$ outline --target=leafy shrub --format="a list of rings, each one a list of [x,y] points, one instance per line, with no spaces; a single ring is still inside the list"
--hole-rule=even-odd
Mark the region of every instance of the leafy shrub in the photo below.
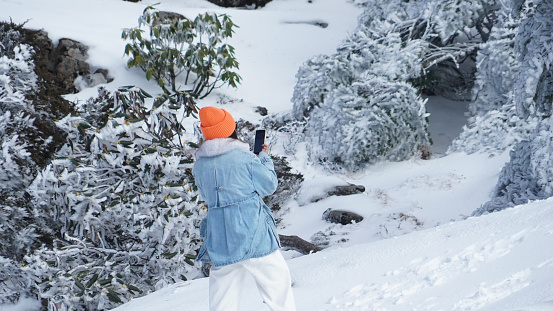
[[[32,103],[25,97],[30,93],[36,91],[38,78],[34,71],[35,66],[32,59],[33,49],[30,45],[24,43],[21,33],[16,29],[16,25],[0,23],[0,281],[0,303],[16,302],[20,297],[30,293],[26,275],[20,268],[20,261],[35,245],[39,236],[37,228],[32,222],[32,216],[29,212],[28,202],[25,198],[25,188],[31,183],[36,171],[34,162],[29,151],[28,133],[36,133],[32,111]]]
[[[135,28],[123,29],[122,38],[131,40],[125,47],[125,54],[130,56],[128,63],[129,68],[138,66],[143,69],[148,80],[153,78],[166,93],[179,91],[177,78],[184,74],[184,84],[191,88],[185,90],[194,98],[203,98],[217,88],[227,84],[235,88],[242,78],[234,71],[240,66],[234,56],[234,48],[230,45],[222,42],[233,35],[235,25],[227,15],[219,15],[211,13],[200,14],[193,21],[181,16],[173,18],[166,16],[149,5],[139,19],[139,26]],[[141,29],[144,25],[147,29],[147,34]]]
[[[141,89],[126,87],[111,95],[102,90],[98,100],[91,100],[82,107],[80,115],[68,116],[58,122],[58,126],[67,132],[67,143],[58,151],[56,159],[41,172],[29,189],[34,203],[37,224],[54,230],[52,245],[45,245],[26,257],[27,268],[41,297],[48,300],[51,308],[77,310],[102,310],[109,309],[136,296],[141,295],[182,279],[197,275],[200,267],[192,261],[199,247],[199,219],[204,211],[192,181],[191,168],[193,144],[178,141],[183,127],[176,115],[184,109],[190,114],[194,112],[181,94],[165,95],[154,100],[151,109],[145,108],[150,96]]]

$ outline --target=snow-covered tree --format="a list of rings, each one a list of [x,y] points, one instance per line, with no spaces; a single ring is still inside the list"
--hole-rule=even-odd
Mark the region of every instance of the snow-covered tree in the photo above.
[[[520,64],[518,72],[513,81],[516,116],[530,125],[537,124],[531,133],[511,151],[511,158],[502,171],[497,185],[491,200],[473,213],[477,215],[487,212],[497,211],[511,206],[525,203],[530,200],[541,199],[553,196],[553,157],[553,144],[551,140],[553,133],[553,119],[551,115],[553,100],[553,2],[536,0],[522,3],[515,3],[514,8],[520,10],[521,24],[515,38],[515,51]],[[524,130],[528,125],[522,125]]]
[[[515,48],[520,64],[520,69],[516,78],[515,89],[515,98],[517,105],[517,111],[520,117],[525,118],[529,116],[546,117],[550,117],[552,112],[553,92],[553,6],[552,1],[534,0],[532,1],[526,1],[521,14],[526,17],[521,24],[515,42]]]
[[[363,14],[359,17],[359,27],[339,47],[336,54],[328,56],[317,56],[307,61],[298,71],[297,82],[292,100],[294,104],[293,115],[298,121],[307,120],[305,135],[311,159],[315,161],[336,161],[351,171],[379,159],[400,160],[413,156],[420,147],[424,148],[430,144],[426,128],[426,114],[424,104],[412,87],[407,84],[423,88],[428,86],[432,72],[439,72],[439,66],[449,66],[459,71],[462,63],[475,51],[481,41],[489,36],[489,25],[493,20],[496,0],[453,1],[437,1],[367,0]],[[470,90],[470,83],[462,87]]]
[[[497,13],[497,20],[493,27],[489,37],[489,40],[481,45],[476,59],[477,67],[476,79],[472,91],[472,101],[469,107],[471,116],[480,116],[491,110],[499,109],[510,101],[512,101],[512,93],[514,82],[514,78],[518,71],[519,64],[515,57],[514,48],[514,39],[520,23],[520,18],[518,15],[514,16],[512,8],[504,3],[501,8]]]
[[[489,41],[483,44],[477,59],[478,68],[475,86],[473,90],[473,99],[469,107],[471,114],[468,125],[458,139],[453,142],[449,152],[462,151],[470,153],[484,150],[493,153],[501,152],[528,138],[541,118],[549,116],[551,112],[551,102],[553,83],[551,75],[552,41],[551,29],[553,29],[549,1],[503,1],[501,8],[497,13],[498,19],[491,32]]]
[[[527,139],[537,125],[538,119],[534,117],[523,118],[518,114],[513,91],[520,68],[520,63],[515,53],[515,38],[518,32],[523,16],[515,9],[517,5],[516,1],[503,1],[497,13],[497,20],[492,29],[488,41],[482,44],[477,55],[477,70],[475,83],[472,92],[472,100],[469,106],[470,117],[461,134],[452,143],[448,152],[461,152],[471,153],[483,151],[493,154],[500,153],[511,148],[520,142]]]
[[[183,128],[177,114],[194,114],[195,107],[187,106],[186,94],[166,95],[155,99],[150,110],[146,108],[146,102],[150,96],[138,88],[124,88],[111,96],[102,90],[99,99],[89,101],[83,106],[79,115],[67,116],[58,122],[58,126],[67,132],[67,143],[58,151],[56,159],[40,173],[29,189],[34,203],[37,224],[52,228],[54,232],[53,241],[25,257],[27,268],[42,298],[47,299],[54,310],[105,310],[138,295],[147,293],[178,280],[196,276],[199,268],[191,259],[195,258],[199,236],[199,219],[204,211],[194,186],[191,173],[191,144],[179,141]]]
[[[310,115],[312,111],[323,104],[326,97],[330,91],[341,85],[347,85],[352,83],[354,79],[354,75],[350,68],[348,63],[341,58],[323,55],[319,55],[310,59],[300,67],[296,76],[297,80],[294,90],[293,99],[294,103],[293,108],[293,115],[298,120],[302,120]]]
[[[529,138],[529,137],[540,120],[530,117],[526,119],[521,118],[517,115],[514,101],[512,99],[504,105],[495,109],[490,110],[484,114],[475,116],[470,118],[471,123],[465,126],[460,134],[452,143],[447,151],[448,153],[457,152],[473,153],[478,152],[486,152],[492,155],[496,155],[508,150],[520,142]]]

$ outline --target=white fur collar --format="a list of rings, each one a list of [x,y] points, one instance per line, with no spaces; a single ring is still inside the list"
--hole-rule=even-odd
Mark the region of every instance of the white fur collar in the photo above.
[[[199,148],[196,153],[196,158],[207,157],[212,157],[220,155],[228,152],[232,150],[237,149],[246,151],[250,151],[250,148],[248,144],[236,139],[230,138],[219,138],[205,141],[202,144]]]

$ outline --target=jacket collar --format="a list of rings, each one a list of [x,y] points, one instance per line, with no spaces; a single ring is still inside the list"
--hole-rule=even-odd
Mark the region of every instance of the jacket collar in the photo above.
[[[248,144],[236,139],[230,138],[220,138],[208,140],[203,142],[199,148],[196,153],[196,158],[207,157],[212,157],[227,153],[232,150],[237,149],[246,151],[250,151],[250,148]]]

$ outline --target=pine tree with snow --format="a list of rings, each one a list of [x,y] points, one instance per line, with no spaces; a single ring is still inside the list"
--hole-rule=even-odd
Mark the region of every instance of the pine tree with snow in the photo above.
[[[474,87],[472,91],[472,101],[469,107],[472,116],[482,115],[491,110],[500,108],[511,101],[514,79],[518,71],[519,64],[515,57],[514,46],[514,39],[519,27],[520,19],[518,15],[514,16],[512,12],[512,8],[503,4],[501,8],[497,13],[497,20],[494,25],[490,34],[488,41],[482,44],[478,52],[476,61],[478,70],[476,76]]]

